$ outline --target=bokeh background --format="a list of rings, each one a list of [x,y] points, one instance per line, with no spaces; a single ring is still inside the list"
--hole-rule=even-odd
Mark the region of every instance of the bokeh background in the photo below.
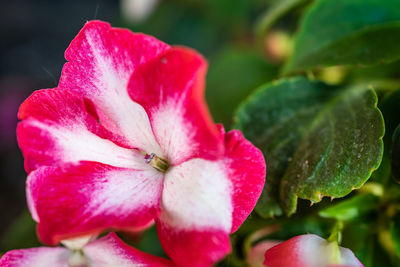
[[[288,54],[290,41],[281,33],[271,34],[267,40],[258,40],[254,29],[257,22],[270,5],[269,1],[258,0],[105,0],[4,0],[0,2],[0,212],[0,253],[17,248],[31,247],[40,245],[35,236],[35,226],[26,207],[24,182],[27,177],[23,167],[23,158],[17,144],[15,131],[17,123],[17,110],[22,101],[36,89],[56,87],[64,62],[64,51],[87,20],[98,19],[105,20],[118,27],[127,27],[135,31],[150,34],[170,44],[185,45],[195,48],[209,60],[209,70],[207,78],[207,100],[215,120],[229,126],[232,121],[232,113],[240,101],[258,86],[276,77],[278,64]],[[162,251],[156,241],[155,229],[150,229],[141,237],[129,236],[143,250],[162,255]],[[293,30],[296,13],[284,19],[284,29]]]

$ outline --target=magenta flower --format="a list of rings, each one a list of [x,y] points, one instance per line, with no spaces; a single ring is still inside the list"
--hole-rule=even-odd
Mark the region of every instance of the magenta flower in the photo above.
[[[265,254],[265,258],[264,265],[267,267],[280,267],[282,266],[289,267],[363,267],[362,263],[358,260],[350,249],[339,247],[336,242],[329,242],[316,235],[310,234],[305,235],[301,235],[290,239],[267,250]]]
[[[265,177],[265,163],[261,152],[235,130],[225,134],[223,127],[213,124],[203,97],[206,62],[199,54],[187,48],[169,46],[149,36],[133,33],[124,29],[111,28],[109,24],[98,21],[92,21],[87,23],[70,45],[65,54],[68,61],[65,65],[57,88],[36,91],[21,105],[19,113],[20,123],[17,130],[19,143],[25,158],[25,168],[29,174],[27,182],[27,196],[29,208],[38,225],[38,233],[41,240],[49,244],[55,244],[64,239],[87,234],[95,234],[106,229],[141,229],[155,221],[162,246],[170,257],[180,266],[209,266],[223,257],[230,251],[229,234],[235,231],[251,212],[262,190]]]
[[[100,267],[108,267],[112,266],[129,267],[133,266],[148,267],[173,267],[174,265],[168,260],[147,254],[129,246],[121,241],[114,233],[111,233],[102,238],[83,245],[82,247],[70,249],[65,247],[41,247],[37,248],[13,250],[6,253],[0,260],[0,266],[5,267],[23,267],[27,266],[34,267],[42,267],[46,266],[57,267],[85,266]]]

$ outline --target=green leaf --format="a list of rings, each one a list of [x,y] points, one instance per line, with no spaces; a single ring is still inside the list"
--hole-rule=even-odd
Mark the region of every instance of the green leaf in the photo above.
[[[341,246],[351,249],[359,260],[363,263],[365,267],[380,267],[382,266],[389,267],[400,266],[394,262],[391,257],[388,253],[382,246],[378,240],[377,231],[379,231],[379,226],[375,224],[366,224],[362,222],[358,222],[356,223],[346,224],[343,233],[343,240]]]
[[[396,129],[393,136],[393,140],[392,157],[391,164],[392,162],[392,174],[395,179],[399,182],[400,182],[400,124]]]
[[[389,149],[391,145],[392,137],[396,128],[400,123],[400,104],[399,106],[400,100],[400,90],[396,90],[389,93],[385,94],[379,105],[379,107],[385,119],[385,135],[384,139],[385,143],[385,148]]]
[[[160,243],[155,226],[151,227],[145,231],[144,231],[140,241],[137,247],[142,251],[143,251],[150,254],[162,257],[166,257],[166,255]]]
[[[394,141],[393,136],[396,128],[400,123],[400,116],[397,115],[400,114],[400,90],[396,90],[385,94],[379,105],[381,111],[385,120],[385,131],[384,142],[385,146],[384,153],[384,157],[382,163],[380,167],[373,175],[372,179],[381,183],[385,185],[392,181],[391,176],[391,162],[393,162],[392,157],[392,149],[395,149],[392,142]],[[397,175],[394,172],[393,175],[396,178]],[[400,176],[398,179],[400,182]]]
[[[372,194],[361,194],[348,199],[338,203],[320,211],[319,215],[324,218],[333,218],[342,221],[347,221],[356,219],[361,216],[375,209],[379,203],[379,198]]]
[[[394,244],[394,249],[396,254],[399,259],[400,257],[400,215],[398,214],[397,214],[391,223],[390,228],[391,238]]]
[[[343,240],[342,238],[341,246],[351,249],[355,254],[358,259],[366,266],[372,266],[374,242],[375,242],[373,234],[371,230],[371,225],[366,224],[362,222],[359,223],[346,225],[342,233]]]
[[[328,0],[318,0],[309,10],[304,16],[295,43],[295,47],[293,56],[284,69],[285,73],[309,69],[319,66],[328,66],[340,64],[360,64],[369,65],[384,62],[391,62],[400,58],[400,47],[398,44],[400,41],[400,6],[398,0],[338,0],[334,1]]]
[[[377,107],[377,98],[375,92],[370,89],[352,88],[344,89],[331,87],[319,82],[311,82],[304,78],[285,79],[271,84],[264,85],[244,103],[239,108],[236,115],[236,127],[242,130],[245,136],[263,151],[267,164],[267,175],[265,187],[256,209],[261,216],[266,217],[282,214],[282,209],[289,215],[295,212],[298,197],[316,202],[320,201],[323,196],[342,197],[348,194],[351,190],[361,187],[379,165],[382,157],[383,149],[382,137],[384,133],[383,117]]]
[[[303,4],[310,2],[312,0],[277,0],[275,1],[274,1],[271,7],[264,13],[259,21],[256,26],[256,31],[258,35],[262,35],[266,33],[277,20],[291,10]]]

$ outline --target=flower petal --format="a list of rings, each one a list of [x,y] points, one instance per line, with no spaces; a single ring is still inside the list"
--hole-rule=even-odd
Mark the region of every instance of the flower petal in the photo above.
[[[212,266],[217,262],[225,257],[231,250],[229,236],[225,231],[213,228],[197,230],[190,230],[174,228],[165,223],[161,220],[157,220],[156,224],[159,238],[164,249],[167,254],[177,266],[186,267],[186,266],[199,267],[207,267]]]
[[[346,248],[341,247],[337,248],[337,245],[329,242],[313,234],[307,234],[294,237],[266,251],[264,265],[268,267],[278,267],[282,266],[293,267],[327,267],[332,266],[361,267],[363,266],[355,256],[351,250]]]
[[[221,136],[225,136],[225,156],[219,160],[213,161],[197,158],[191,159],[171,168],[165,175],[164,188],[162,195],[162,212],[157,224],[161,242],[168,255],[176,262],[183,266],[190,262],[199,266],[209,266],[222,258],[230,251],[229,234],[237,229],[252,211],[262,190],[265,178],[265,162],[261,152],[242,136],[240,132],[236,130],[225,134],[223,130],[219,125]],[[202,249],[198,249],[199,239],[203,245]],[[192,250],[192,254],[186,252]]]
[[[120,266],[122,267],[126,266],[149,267],[173,267],[174,265],[169,260],[147,254],[127,245],[118,238],[114,233],[111,233],[100,239],[91,242],[84,247],[82,257],[85,257],[91,266],[100,267]],[[34,267],[70,267],[69,263],[73,252],[63,247],[40,247],[38,248],[15,250],[6,253],[0,260],[0,266],[5,267],[23,267],[27,266]]]
[[[263,241],[257,244],[253,247],[250,250],[246,258],[246,261],[249,267],[264,267],[264,264],[265,252],[269,249],[281,243],[280,241],[274,241],[268,240],[270,241]]]
[[[261,151],[243,137],[242,133],[238,130],[234,130],[225,134],[225,156],[223,163],[226,166],[227,174],[232,185],[232,196],[233,216],[231,232],[235,232],[246,219],[254,208],[258,200],[263,188],[265,180],[266,170],[265,160]],[[219,125],[221,134],[225,133],[221,125]]]
[[[0,262],[0,266],[5,267],[27,267],[25,266],[34,267],[54,267],[52,266],[61,267],[69,267],[68,262],[69,253],[68,249],[61,247],[56,247],[52,248],[48,247],[40,247],[36,248],[13,250],[8,252],[1,257]]]
[[[64,56],[68,62],[64,66],[58,87],[65,89],[73,90],[94,103],[101,123],[110,131],[116,134],[119,142],[123,143],[128,147],[134,147],[146,151],[157,153],[161,152],[153,136],[147,115],[143,108],[129,98],[127,91],[128,80],[136,68],[169,49],[168,45],[150,36],[142,34],[135,34],[126,29],[113,28],[107,23],[99,21],[89,21],[71,43]]]
[[[133,100],[143,106],[150,118],[151,125],[157,140],[171,164],[176,165],[190,158],[197,157],[208,159],[215,159],[220,156],[223,151],[223,147],[217,127],[213,123],[204,100],[204,80],[206,69],[206,62],[198,53],[187,48],[172,48],[164,54],[138,68],[132,76],[129,85],[129,93]]]
[[[210,161],[196,158],[185,162],[177,166],[172,167],[165,175],[164,188],[162,195],[162,206],[163,212],[162,217],[163,221],[174,227],[189,229],[197,228],[197,229],[213,227],[229,232],[231,228],[232,219],[231,190],[231,185],[224,168],[218,161]]]
[[[185,162],[177,166],[173,166],[165,175],[164,189],[162,195],[162,213],[157,224],[160,240],[165,251],[174,262],[181,266],[209,266],[224,257],[230,250],[229,237],[232,221],[231,185],[224,168],[218,161],[210,161],[196,158]]]
[[[46,89],[35,92],[21,105],[18,116],[22,121],[18,126],[17,133],[18,137],[18,141],[25,158],[25,166],[28,173],[42,166],[55,166],[67,163],[77,163],[82,160],[89,161],[95,161],[119,167],[137,168],[136,159],[140,153],[134,150],[120,147],[103,137],[108,137],[110,134],[101,127],[93,116],[86,111],[84,100],[74,93],[58,89]],[[144,158],[141,156],[140,162]]]
[[[142,252],[122,242],[114,233],[111,233],[106,236],[90,243],[84,247],[84,252],[93,266],[100,267],[118,266],[123,267],[133,266],[142,267],[172,267],[174,266],[169,260],[150,255]]]
[[[38,221],[38,235],[43,242],[49,244],[57,244],[59,241],[81,235],[96,234],[105,229],[112,228],[127,230],[147,227],[159,214],[159,206],[163,181],[161,173],[144,164],[142,169],[133,169],[119,168],[91,162],[82,162],[78,165],[70,165],[59,168],[55,167],[43,167],[32,172],[29,176],[27,182],[27,198],[31,200],[30,209]]]

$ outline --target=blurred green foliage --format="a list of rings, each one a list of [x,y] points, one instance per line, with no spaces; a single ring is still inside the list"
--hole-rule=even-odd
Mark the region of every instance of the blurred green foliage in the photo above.
[[[220,51],[217,56],[210,59],[210,64],[207,79],[207,91],[206,89],[207,102],[213,115],[215,121],[223,123],[227,127],[231,126],[234,111],[241,102],[256,88],[265,82],[273,79],[277,73],[277,68],[263,59],[260,55],[249,49],[236,47],[226,47]]]
[[[3,238],[0,242],[0,250],[1,252],[10,250],[15,249],[27,248],[40,246],[40,243],[37,238],[36,233],[36,224],[33,220],[28,210],[26,210],[16,219],[3,237]]]
[[[297,35],[293,57],[290,59],[285,67],[285,72],[290,72],[314,68],[318,66],[329,66],[341,64],[349,64],[353,65],[362,64],[369,65],[381,62],[390,62],[400,58],[400,48],[397,44],[400,40],[400,6],[397,0],[354,0],[350,1],[346,0],[338,0],[334,1],[326,0],[317,0],[308,10],[302,19],[300,29]]]
[[[379,201],[378,197],[372,194],[361,194],[348,199],[331,206],[327,208],[323,209],[319,212],[319,216],[326,218],[333,218],[340,221],[349,221],[362,218],[366,214],[376,209],[378,205]]]

